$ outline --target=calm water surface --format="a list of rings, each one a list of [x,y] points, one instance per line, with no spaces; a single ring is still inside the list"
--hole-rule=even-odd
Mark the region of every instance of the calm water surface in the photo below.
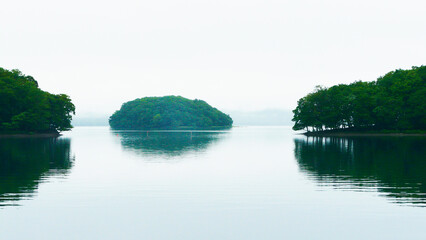
[[[228,131],[162,132],[114,131],[101,127],[79,127],[57,139],[0,139],[0,239],[363,239],[426,239],[426,138],[407,137],[309,138],[295,134],[287,127],[240,127]]]

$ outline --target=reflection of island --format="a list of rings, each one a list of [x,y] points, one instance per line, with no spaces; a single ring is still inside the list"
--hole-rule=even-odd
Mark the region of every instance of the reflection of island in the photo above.
[[[19,139],[0,139],[0,206],[14,205],[14,201],[25,198],[31,198],[39,183],[45,181],[48,177],[67,174],[72,165],[72,160],[70,152],[70,139],[44,138],[21,138]]]
[[[426,153],[426,138],[405,137],[401,138],[394,138],[390,137],[384,138],[333,138],[311,137],[312,138],[295,139],[295,156],[302,170],[322,185],[356,191],[377,191],[386,196],[393,202],[401,204],[413,204],[413,206],[419,206],[426,207],[426,163],[425,159]]]
[[[157,155],[169,157],[182,155],[188,153],[203,151],[214,142],[224,137],[227,132],[213,131],[152,131],[148,132],[144,131],[140,132],[132,132],[120,131],[116,132],[121,138],[121,143],[124,149],[129,150],[144,155]]]

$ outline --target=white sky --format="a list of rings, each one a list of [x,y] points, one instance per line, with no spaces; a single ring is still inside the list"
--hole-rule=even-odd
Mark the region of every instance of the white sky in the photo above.
[[[2,2],[0,8],[0,67],[8,69],[18,68],[25,74],[34,76],[42,89],[54,93],[65,93],[71,96],[79,116],[111,114],[120,107],[123,102],[146,96],[179,95],[189,98],[202,99],[222,110],[293,109],[299,98],[312,91],[315,85],[329,86],[340,83],[348,83],[358,80],[371,81],[391,70],[426,64],[426,0],[371,0],[345,1],[341,0],[315,1],[311,0],[275,1],[269,0],[255,1],[249,0],[181,1],[173,0],[137,1],[126,0],[108,1],[11,0]]]

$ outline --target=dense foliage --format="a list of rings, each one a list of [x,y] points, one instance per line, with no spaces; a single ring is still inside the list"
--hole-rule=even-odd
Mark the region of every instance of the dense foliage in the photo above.
[[[233,122],[231,118],[217,109],[212,107],[204,101],[200,100],[192,100],[177,96],[166,96],[164,97],[147,97],[127,102],[123,104],[120,110],[115,112],[109,119],[110,127],[117,129],[168,129],[191,128],[199,129],[201,128],[224,127],[231,127]]]
[[[24,75],[18,70],[12,70],[10,71],[0,68],[0,132],[52,132],[68,130],[72,127],[71,122],[72,117],[71,114],[75,113],[75,108],[68,96],[64,94],[51,94],[40,89],[37,82],[33,77]]]
[[[293,112],[294,130],[299,130],[303,129],[316,131],[332,129],[359,129],[388,130],[426,130],[426,66],[420,67],[414,67],[409,70],[397,70],[390,72],[373,82],[366,82],[358,81],[348,85],[342,84],[330,87],[331,88],[317,87],[315,91],[300,99],[296,108]]]

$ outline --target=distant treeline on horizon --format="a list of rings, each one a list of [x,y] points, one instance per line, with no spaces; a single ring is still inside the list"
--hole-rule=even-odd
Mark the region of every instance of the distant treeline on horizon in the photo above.
[[[372,82],[357,81],[348,85],[344,84],[336,85],[328,88],[317,86],[315,90],[299,100],[297,107],[293,111],[294,130],[320,131],[325,130],[343,129],[396,130],[426,130],[426,66],[414,67],[409,70],[399,70],[392,71]]]

